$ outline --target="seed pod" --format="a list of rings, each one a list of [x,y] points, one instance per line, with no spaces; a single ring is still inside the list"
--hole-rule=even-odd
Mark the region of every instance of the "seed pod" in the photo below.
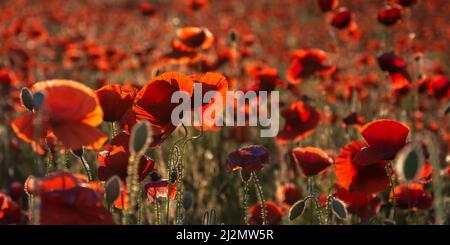
[[[108,204],[109,205],[110,205],[119,197],[121,190],[121,182],[120,178],[116,175],[115,175],[108,180],[105,185],[105,199]]]
[[[409,181],[415,180],[418,176],[420,174],[420,170],[425,163],[425,159],[422,148],[417,146],[417,145],[413,143],[408,145],[407,145],[397,154],[395,170],[397,175],[399,179]]]
[[[302,199],[304,200],[300,200],[293,204],[289,211],[289,218],[291,221],[297,218],[298,217],[302,216],[302,215],[304,212],[306,204],[306,200]]]
[[[147,150],[148,146],[151,142],[151,130],[147,122],[143,121],[134,126],[131,133],[130,140],[130,151],[132,154],[142,156],[145,152]]]
[[[33,109],[33,96],[31,92],[28,88],[24,87],[25,88],[22,88],[20,95],[21,102],[22,104],[27,110],[32,111]]]
[[[33,95],[32,100],[33,107],[35,111],[39,111],[44,101],[45,97],[44,93],[42,92],[38,92]]]
[[[331,203],[331,209],[333,213],[337,218],[342,219],[342,220],[347,218],[348,214],[346,206],[344,202],[336,198],[332,198]]]

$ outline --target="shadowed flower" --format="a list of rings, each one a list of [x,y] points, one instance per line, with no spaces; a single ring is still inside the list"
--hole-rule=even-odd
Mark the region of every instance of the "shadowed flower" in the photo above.
[[[5,194],[0,192],[0,225],[14,224],[18,224],[22,223],[24,216],[22,212],[21,207],[8,196]]]
[[[111,177],[115,175],[119,176],[123,181],[125,181],[127,174],[129,160],[130,156],[129,147],[130,135],[125,132],[121,132],[115,136],[109,144],[105,146],[103,151],[99,152],[97,158],[100,165],[98,169],[98,176],[101,181],[104,181]],[[152,171],[156,170],[156,163],[151,159],[145,156],[142,156],[139,163],[139,179],[142,180]]]
[[[111,122],[118,121],[122,118],[126,111],[132,107],[134,96],[134,91],[127,91],[123,90],[119,84],[114,84],[112,85],[106,85],[99,89],[95,91],[99,99],[102,108],[104,113],[103,117],[104,121]]]
[[[378,21],[382,24],[386,26],[390,26],[395,24],[396,23],[401,19],[402,15],[402,11],[401,7],[394,5],[387,5],[383,7],[383,9],[379,12],[378,17]]]
[[[332,10],[338,6],[339,2],[339,0],[318,0],[318,3],[320,8],[322,12],[327,12]]]
[[[300,167],[302,171],[302,174],[306,177],[314,176],[325,171],[328,167],[332,165],[333,159],[329,157],[327,153],[318,148],[312,147],[307,147],[303,148],[299,147],[295,147],[297,148],[292,149],[290,153],[291,164],[293,164],[295,170],[294,164]]]
[[[339,7],[332,12],[331,21],[331,25],[336,28],[339,29],[343,29],[349,27],[353,20],[353,15],[351,11],[348,8],[344,7]]]
[[[308,136],[309,136],[318,125],[321,119],[321,115],[318,109],[317,109],[312,106],[307,102],[300,101],[293,104],[288,108],[284,109],[281,113],[282,116],[285,120],[285,124],[283,129],[278,133],[277,137],[277,141],[281,144],[285,144],[291,140],[295,141],[299,141]]]
[[[45,138],[48,133],[52,132],[63,144],[66,148],[75,149],[79,149],[84,146],[96,149],[100,148],[107,138],[100,130],[95,127],[102,123],[103,113],[97,97],[93,90],[82,84],[74,81],[66,80],[51,80],[36,83],[32,88],[32,93],[43,93],[45,97],[42,105],[39,109],[36,116],[36,111],[32,112],[28,112],[15,120],[12,124],[12,128],[19,138],[31,143],[35,142],[36,135],[40,135],[40,138]],[[39,134],[37,134],[35,126],[36,118],[40,118]]]
[[[383,191],[389,186],[389,180],[386,173],[385,166],[386,162],[378,160],[378,162],[372,161],[372,164],[368,165],[360,165],[355,163],[354,160],[355,156],[360,152],[364,145],[360,142],[354,141],[348,144],[344,147],[340,149],[339,155],[336,157],[335,164],[335,172],[339,185],[351,192],[355,191],[369,193],[375,193]]]
[[[184,45],[190,48],[198,48],[207,49],[212,45],[214,41],[214,37],[212,33],[206,28],[196,27],[185,27],[177,30],[176,34],[179,41]]]
[[[27,192],[39,195],[41,203],[39,212],[40,216],[39,220],[41,224],[47,225],[68,224],[73,224],[77,225],[86,224],[114,224],[111,214],[105,209],[101,195],[73,175],[67,172],[55,172],[41,179],[28,179],[26,184]]]
[[[276,225],[280,223],[284,214],[281,208],[279,207],[274,203],[270,201],[266,201],[264,204],[265,208],[266,206],[267,214],[267,224],[270,225]],[[252,225],[260,225],[264,222],[261,216],[261,203],[258,202],[258,203],[249,208],[249,223]]]
[[[424,189],[423,184],[413,183],[405,184],[394,187],[394,194],[396,201],[397,207],[401,209],[409,209],[413,210],[422,209],[427,209],[431,208],[432,204],[432,194]]]
[[[391,120],[382,119],[366,124],[360,131],[367,146],[360,151],[352,160],[355,164],[362,165],[368,165],[379,162],[381,160],[392,160],[396,156],[397,152],[405,146],[408,134],[409,134],[409,128],[401,123]]]
[[[328,55],[323,51],[319,49],[310,49],[308,50],[299,50],[293,51],[292,55],[294,59],[293,60],[290,65],[287,72],[287,78],[290,83],[294,84],[298,84],[304,79],[306,79],[314,75],[321,74],[334,70],[334,66],[328,66],[323,63],[328,59]]]
[[[302,198],[302,193],[301,191],[295,184],[291,183],[287,183],[277,188],[276,197],[276,198],[278,202],[283,204],[287,206],[291,206]]]
[[[359,116],[357,112],[352,112],[342,119],[342,120],[345,126],[349,126],[354,125],[358,127],[359,127],[363,124],[364,120],[364,117]]]
[[[231,171],[240,169],[244,169],[250,172],[253,171],[257,171],[263,168],[268,163],[269,155],[269,151],[264,146],[260,145],[249,145],[251,146],[246,146],[239,149],[230,153],[226,165],[227,171]]]
[[[145,191],[146,191],[149,202],[153,202],[158,198],[167,198],[167,197],[169,190],[169,183],[168,179],[162,179],[160,175],[156,172],[152,172],[151,175],[151,182],[145,185]],[[170,192],[169,197],[172,201],[175,198],[176,194],[176,182],[172,183],[170,183]]]
[[[417,3],[417,0],[393,0],[397,3],[403,6],[404,7],[409,7]]]

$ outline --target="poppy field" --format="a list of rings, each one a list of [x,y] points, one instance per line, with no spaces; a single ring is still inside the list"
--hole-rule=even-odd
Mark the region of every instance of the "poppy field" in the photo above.
[[[444,0],[235,0],[96,0],[88,1],[38,0],[1,0],[0,5],[0,192],[0,225],[183,225],[388,225],[440,225],[450,223],[450,1]],[[184,120],[173,121],[178,114]]]

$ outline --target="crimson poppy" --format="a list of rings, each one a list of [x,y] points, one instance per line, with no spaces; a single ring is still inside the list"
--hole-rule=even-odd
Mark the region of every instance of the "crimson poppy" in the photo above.
[[[254,85],[249,88],[249,90],[258,91],[265,91],[270,92],[276,89],[276,87],[282,85],[282,82],[283,83],[279,77],[279,75],[277,69],[269,67],[265,67],[254,71],[253,75],[256,82]]]
[[[276,194],[276,198],[278,202],[283,204],[287,206],[291,206],[302,198],[302,192],[295,184],[291,183],[287,183],[277,188]]]
[[[277,139],[280,144],[286,144],[289,140],[297,141],[301,140],[306,137],[309,136],[318,125],[321,119],[321,114],[318,109],[315,108],[307,102],[300,101],[291,105],[280,113],[285,120],[285,124],[283,129],[277,134]]]
[[[328,55],[323,50],[317,49],[310,49],[306,50],[297,50],[292,52],[293,60],[290,65],[287,72],[287,78],[289,82],[293,84],[297,84],[313,75],[322,74],[334,70],[334,66],[325,65],[324,62],[328,59]]]
[[[364,117],[359,116],[357,112],[350,112],[347,116],[342,119],[343,122],[346,126],[355,125],[358,127],[363,124],[364,121]]]
[[[171,99],[173,92],[183,92],[190,96],[192,95],[194,86],[193,81],[191,78],[177,72],[166,72],[152,79],[140,90],[136,96],[132,114],[135,113],[135,118],[138,120],[148,120],[153,125],[154,125],[161,137],[161,141],[168,137],[176,128],[177,125],[173,125],[171,119],[172,110],[180,104],[178,103],[172,103]],[[134,117],[134,114],[129,116]]]
[[[332,12],[331,18],[331,22],[330,24],[334,27],[338,29],[343,29],[349,27],[353,20],[353,14],[348,8],[344,7],[339,7]]]
[[[333,159],[326,153],[319,148],[311,147],[296,147],[290,151],[291,164],[299,166],[302,170],[302,174],[306,177],[314,176],[321,173],[327,169],[333,163]]]
[[[169,193],[169,197],[172,201],[175,197],[176,195],[176,182],[170,184],[168,179],[162,179],[160,175],[156,172],[152,172],[151,176],[151,180],[150,183],[146,184],[144,188],[146,192],[148,200],[151,202],[153,202],[157,200],[157,198],[166,198]],[[170,186],[170,195],[169,192],[169,184]]]
[[[354,159],[364,146],[362,142],[354,141],[349,143],[341,149],[335,161],[335,172],[339,185],[346,189],[347,191],[354,192],[354,191],[368,193],[375,193],[383,191],[389,186],[389,179],[387,176],[385,168],[386,162],[379,160],[369,165],[361,165],[354,162]]]
[[[111,177],[115,175],[119,176],[123,181],[125,181],[127,174],[129,160],[130,156],[129,147],[130,135],[125,132],[121,132],[113,138],[109,144],[104,147],[104,150],[99,152],[97,158],[100,165],[98,169],[98,176],[101,181],[104,181]],[[151,159],[146,156],[142,156],[139,162],[139,167],[138,171],[140,180],[143,180],[148,174],[156,169],[156,163]]]
[[[392,160],[396,156],[397,152],[405,146],[409,132],[409,128],[402,124],[392,120],[381,119],[367,124],[361,128],[360,132],[363,137],[367,147],[363,148],[352,160],[355,164],[362,165],[369,165],[373,163],[376,163],[381,160]]]
[[[207,49],[212,45],[214,41],[214,37],[212,33],[206,28],[198,27],[185,27],[177,30],[176,34],[179,41],[186,46],[190,48],[198,48]]]
[[[432,96],[438,99],[443,99],[450,98],[450,80],[448,79],[446,75],[440,74],[442,75],[434,75],[427,78],[423,80],[419,83],[419,89],[424,92],[425,92],[430,96]]]
[[[318,0],[318,3],[320,8],[322,12],[326,12],[330,11],[334,9],[338,6],[339,2],[339,0]]]
[[[427,209],[431,208],[432,204],[432,195],[430,192],[425,190],[423,184],[415,183],[408,183],[410,184],[405,184],[394,187],[394,196],[396,200],[397,207],[401,209],[409,209],[413,210],[422,209]]]
[[[10,197],[5,194],[0,192],[0,225],[13,224],[18,224],[22,223],[24,216],[20,207],[17,203],[13,201]]]
[[[389,72],[389,74],[401,74],[406,80],[411,81],[411,78],[407,70],[407,65],[404,59],[397,55],[392,51],[393,52],[388,52],[384,53],[377,58],[378,63],[381,69],[381,70]]]
[[[202,119],[202,125],[204,130],[207,130],[215,126],[215,121],[221,114],[225,108],[226,104],[226,92],[228,89],[228,82],[226,78],[222,75],[217,73],[208,72],[201,76],[193,76],[192,78],[195,83],[199,83],[202,85],[201,98],[204,98],[205,94],[211,91],[217,91],[213,96],[209,103],[202,103],[201,108],[194,108],[194,110],[201,110]],[[222,100],[221,107],[217,108],[213,108],[215,105],[216,96],[220,96]],[[207,117],[203,114],[207,110],[211,110],[215,111],[211,114],[211,118]],[[215,115],[217,111],[218,115]]]
[[[108,139],[100,130],[95,127],[102,123],[103,113],[97,97],[93,90],[82,84],[74,81],[64,80],[50,80],[36,83],[32,88],[33,93],[43,93],[45,97],[42,105],[39,109],[40,118],[42,119],[40,133],[42,139],[50,132],[54,133],[58,140],[61,141],[66,148],[75,149],[79,149],[85,147],[97,149]],[[35,142],[36,130],[34,124],[36,115],[32,112],[28,112],[13,121],[12,127],[17,136],[27,142]]]
[[[190,9],[193,10],[199,10],[207,6],[208,4],[208,0],[186,0]]]
[[[346,203],[346,207],[348,212],[356,215],[361,218],[362,221],[366,221],[373,217],[375,214],[379,212],[381,205],[381,200],[375,195],[362,192],[350,192],[339,186],[334,187],[336,190],[333,195],[333,196]]]
[[[111,214],[107,210],[103,205],[103,200],[101,195],[70,173],[66,172],[55,172],[43,178],[34,180],[29,178],[26,185],[27,191],[34,194],[39,195],[41,203],[39,207],[39,220],[40,224],[48,225],[65,224],[114,224]]]
[[[145,16],[151,16],[155,14],[156,13],[156,9],[151,3],[145,2],[143,4],[142,2],[139,6],[141,13]]]
[[[104,113],[103,116],[104,121],[113,122],[121,120],[126,111],[132,107],[133,102],[135,94],[134,91],[129,91],[123,90],[119,84],[115,84],[111,85],[106,85],[95,91],[99,99],[99,101]]]
[[[244,169],[248,171],[257,171],[263,168],[268,163],[269,157],[269,152],[267,148],[261,145],[249,145],[251,146],[246,146],[239,149],[230,153],[227,160],[226,167],[227,171],[232,171],[240,169]]]
[[[396,23],[401,19],[402,15],[402,11],[401,7],[394,5],[387,5],[383,7],[383,9],[379,12],[378,17],[378,21],[384,25],[386,26],[390,26],[395,24]]]
[[[283,210],[274,203],[270,201],[267,201],[263,203],[265,207],[267,212],[267,224],[270,225],[276,225],[280,223],[284,215]],[[256,204],[249,208],[249,223],[253,225],[261,225],[263,222],[261,211],[261,203],[256,203]]]

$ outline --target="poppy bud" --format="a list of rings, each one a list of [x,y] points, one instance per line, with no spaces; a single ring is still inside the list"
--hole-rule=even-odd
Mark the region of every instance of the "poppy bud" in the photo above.
[[[236,42],[238,37],[236,32],[234,31],[233,30],[230,34],[230,38],[232,42]]]
[[[20,96],[21,102],[24,107],[30,111],[34,110],[33,109],[33,96],[31,92],[28,88],[24,87],[25,88],[22,88]]]
[[[331,203],[331,209],[333,213],[337,218],[342,219],[346,219],[348,215],[347,209],[345,203],[342,201],[336,198],[332,198]]]
[[[348,8],[344,7],[340,7],[333,12],[332,16],[331,25],[336,28],[339,29],[343,29],[349,26],[352,21],[353,17],[352,18],[352,13]]]
[[[149,125],[145,122],[141,122],[133,127],[130,138],[130,149],[129,149],[132,154],[136,154],[143,155],[147,149],[149,144],[151,143],[150,130]]]
[[[43,103],[44,102],[45,96],[43,92],[38,92],[34,94],[32,98],[32,102],[33,108],[37,111],[39,110]]]
[[[305,209],[306,200],[299,200],[298,202],[294,203],[289,211],[289,218],[291,221],[302,215]]]
[[[339,1],[337,0],[318,0],[318,3],[320,8],[322,12],[326,12],[330,11],[338,6]]]
[[[401,19],[402,15],[402,11],[400,7],[392,5],[387,5],[379,12],[378,17],[378,21],[382,24],[386,26],[390,26],[395,24],[399,20]]]
[[[119,197],[121,190],[121,182],[120,178],[116,175],[115,175],[108,180],[105,185],[105,198],[106,202],[110,205]]]

